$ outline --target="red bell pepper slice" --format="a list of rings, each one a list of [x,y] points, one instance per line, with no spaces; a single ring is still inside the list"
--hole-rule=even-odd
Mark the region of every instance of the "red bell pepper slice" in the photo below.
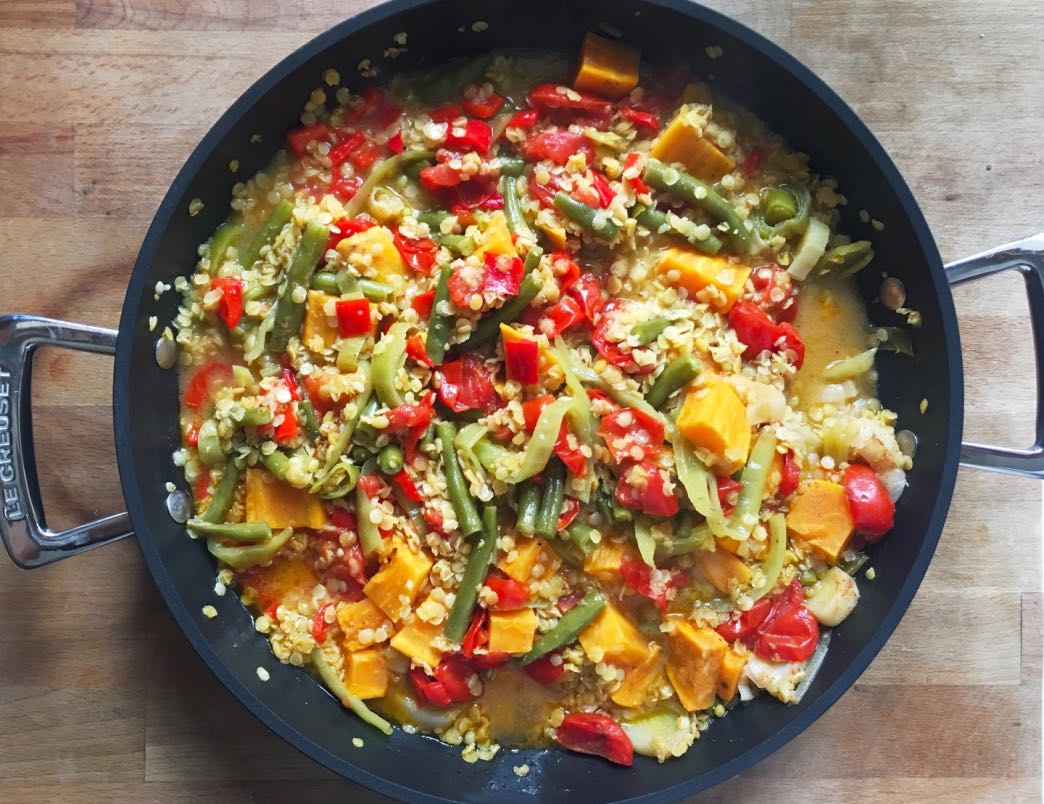
[[[634,124],[636,128],[649,132],[656,133],[660,128],[660,123],[658,119],[654,114],[630,107],[621,107],[618,112],[622,118]]]
[[[392,477],[392,481],[396,488],[409,500],[413,502],[423,502],[423,497],[417,488],[413,479],[406,469],[402,469]]]
[[[282,416],[282,421],[274,427],[273,433],[273,437],[276,442],[280,444],[286,444],[292,441],[298,436],[299,429],[296,411],[292,403],[279,403],[276,409],[276,417]]]
[[[556,527],[556,531],[562,531],[567,529],[577,517],[580,511],[580,505],[578,501],[571,497],[566,497],[564,502],[562,511],[558,520]]]
[[[540,115],[539,110],[535,108],[530,108],[519,112],[510,118],[508,123],[508,127],[518,127],[522,128],[531,127],[538,122]]]
[[[345,338],[369,334],[373,325],[370,304],[366,298],[358,299],[339,300],[335,302],[336,315],[338,323],[338,329],[340,336]]]
[[[381,152],[380,146],[372,143],[367,143],[352,152],[349,156],[349,160],[360,170],[368,170],[380,158]]]
[[[437,371],[437,392],[439,401],[455,413],[471,410],[479,411],[487,416],[503,406],[503,401],[494,387],[491,374],[482,358],[472,352],[459,359],[444,363]]]
[[[218,314],[230,329],[234,329],[241,320],[243,311],[243,300],[242,296],[244,284],[240,279],[233,277],[220,277],[212,280],[210,288],[220,290],[222,295],[218,305]]]
[[[417,443],[427,430],[434,416],[434,395],[430,392],[425,395],[420,404],[416,405],[402,405],[387,411],[388,431],[401,436],[407,464],[411,464],[416,454]]]
[[[619,503],[628,509],[641,511],[651,516],[666,517],[674,516],[679,510],[679,502],[676,495],[665,490],[665,482],[657,465],[649,461],[631,463],[621,474],[616,489],[616,498]],[[629,482],[636,472],[643,476],[644,483],[639,488]]]
[[[844,471],[842,481],[854,523],[856,532],[865,536],[868,542],[875,543],[893,527],[895,505],[886,487],[871,467],[861,464],[851,464]]]
[[[427,354],[425,341],[420,334],[416,334],[409,337],[406,342],[406,355],[417,363],[428,368],[433,368],[435,364]]]
[[[605,176],[595,170],[590,172],[592,185],[598,197],[598,206],[601,208],[607,208],[615,197],[615,194]]]
[[[224,384],[230,381],[232,376],[232,366],[228,361],[216,359],[206,362],[195,371],[189,380],[183,393],[182,400],[188,407],[199,408],[210,399],[213,387],[220,381]]]
[[[553,129],[528,137],[521,145],[522,156],[529,161],[549,160],[557,165],[565,165],[574,153],[582,152],[586,155],[588,164],[593,162],[594,153],[592,144],[584,134],[567,130]]]
[[[797,462],[792,450],[788,450],[784,456],[780,483],[778,488],[779,494],[785,497],[788,496],[797,490],[800,479],[800,467]]]
[[[618,409],[602,418],[597,431],[598,435],[603,438],[614,461],[620,464],[645,461],[654,461],[662,450],[665,437],[665,428],[661,421],[637,409],[628,407]]]
[[[786,354],[798,369],[803,363],[805,347],[802,339],[795,329],[788,323],[775,324],[760,307],[750,301],[740,301],[735,304],[729,313],[729,323],[735,332],[738,340],[748,347],[743,354],[744,359],[752,360],[765,351],[772,351]]]
[[[494,254],[488,251],[484,256],[485,271],[482,288],[484,293],[490,293],[512,298],[518,294],[524,272],[524,265],[521,259],[516,256]]]
[[[566,292],[575,285],[581,274],[580,268],[572,258],[571,253],[564,251],[553,251],[550,256],[552,270],[562,292]]]
[[[534,384],[539,380],[539,347],[535,341],[525,338],[504,338],[503,343],[506,369],[508,377],[525,385]]]
[[[485,580],[485,585],[497,595],[498,600],[494,607],[497,611],[510,611],[520,609],[530,597],[530,590],[525,584],[509,578],[490,577]]]
[[[629,177],[626,180],[637,194],[648,194],[652,191],[644,182],[641,177],[641,170],[639,170],[637,175]],[[641,157],[637,152],[633,152],[626,155],[623,165],[625,173],[631,169],[637,166]]]
[[[351,219],[345,218],[340,219],[333,224],[326,246],[325,251],[333,250],[343,240],[347,239],[376,225],[376,221],[366,214],[362,214]]]
[[[619,724],[607,716],[597,713],[569,712],[555,731],[555,740],[563,747],[577,752],[599,756],[619,765],[628,766],[633,765],[633,746],[630,739]]]
[[[716,487],[719,503],[725,516],[730,516],[734,508],[739,493],[742,489],[742,483],[727,476],[716,476]]]
[[[494,116],[505,105],[505,97],[493,92],[483,97],[483,92],[479,85],[471,84],[464,88],[462,104],[463,110],[469,116],[482,119],[488,119]]]
[[[432,110],[428,115],[434,122],[443,123],[447,123],[457,119],[463,116],[463,108],[461,104],[457,103],[450,103]]]
[[[579,92],[563,85],[551,83],[536,85],[527,96],[531,106],[553,110],[567,110],[592,114],[607,114],[611,108],[610,103],[601,97],[589,93]]]
[[[525,672],[533,679],[543,685],[550,685],[559,679],[565,672],[564,662],[557,651],[546,655],[532,662],[524,667]]]
[[[429,705],[442,707],[449,706],[453,701],[449,694],[441,682],[428,676],[421,668],[413,668],[410,672],[410,678],[418,699],[418,704],[423,707]]]
[[[547,334],[549,338],[553,338],[568,330],[585,322],[586,316],[579,302],[571,296],[565,296],[559,301],[545,309],[541,317],[540,330]]]
[[[437,258],[439,247],[435,241],[429,238],[415,239],[404,236],[398,228],[393,233],[393,237],[396,248],[406,263],[416,272],[426,276],[430,274]]]
[[[568,291],[570,295],[578,301],[588,321],[594,322],[605,304],[604,293],[601,283],[593,273],[588,271],[580,274],[573,285]]]
[[[661,588],[654,590],[652,583],[652,568],[642,561],[633,559],[626,559],[621,563],[620,572],[625,584],[639,594],[652,600],[661,611],[666,612],[668,607],[667,591],[671,588],[682,588],[686,582],[686,575],[680,569],[671,569],[670,574],[670,580]]]
[[[400,128],[387,142],[387,146],[393,153],[397,154],[402,153],[404,149],[404,145],[402,132]]]
[[[326,123],[318,123],[291,130],[287,134],[287,139],[291,149],[297,157],[303,157],[307,151],[307,147],[311,142],[327,139],[330,133],[330,129]]]
[[[325,618],[325,613],[335,604],[331,603],[327,603],[320,608],[313,617],[313,621],[311,627],[311,633],[316,643],[321,644],[325,641],[327,632],[329,625]]]
[[[410,306],[417,312],[418,316],[421,320],[426,320],[430,317],[433,304],[435,291],[433,289],[418,294],[414,296]]]
[[[445,138],[445,147],[454,148],[470,151],[476,151],[483,154],[488,153],[493,141],[493,131],[491,126],[483,120],[468,119],[462,126],[451,122]]]
[[[353,132],[331,148],[327,156],[330,159],[332,166],[336,167],[346,161],[350,155],[357,149],[365,143],[365,136],[360,132]]]

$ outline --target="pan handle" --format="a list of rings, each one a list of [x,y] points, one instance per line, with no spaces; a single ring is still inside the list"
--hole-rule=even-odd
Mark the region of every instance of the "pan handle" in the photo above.
[[[0,520],[0,536],[13,561],[22,568],[34,568],[131,535],[132,531],[129,516],[125,513],[116,514],[58,532],[51,531],[46,525],[37,477],[32,435],[31,404],[32,355],[39,346],[55,346],[110,355],[115,353],[117,331],[39,317],[20,315],[0,315],[0,502],[2,509]]]
[[[950,286],[956,286],[1010,269],[1019,270],[1025,282],[1030,314],[1036,362],[1037,400],[1034,444],[1026,450],[1008,449],[972,443],[962,443],[960,461],[961,465],[1017,475],[1044,479],[1044,232],[963,259],[945,266]]]

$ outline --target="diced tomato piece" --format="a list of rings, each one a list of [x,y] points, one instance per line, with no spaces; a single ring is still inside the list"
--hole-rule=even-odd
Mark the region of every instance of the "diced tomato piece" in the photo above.
[[[571,296],[565,296],[559,301],[544,310],[540,330],[552,338],[586,321],[586,316],[579,302]],[[545,326],[544,321],[551,322]]]
[[[805,347],[802,339],[795,329],[788,323],[775,324],[761,308],[751,302],[741,301],[735,304],[729,314],[729,322],[739,341],[747,346],[743,355],[745,359],[754,359],[764,351],[773,351],[786,354],[796,367],[800,368],[803,362]]]
[[[393,232],[393,237],[396,248],[404,260],[414,271],[423,275],[429,275],[437,258],[439,247],[435,241],[429,238],[417,239],[405,237],[397,227]]]
[[[276,416],[283,416],[282,421],[274,427],[274,440],[280,444],[286,444],[294,440],[299,433],[299,429],[297,417],[295,409],[292,403],[282,403],[277,406],[276,412]]]
[[[484,257],[485,273],[483,281],[483,292],[497,294],[506,297],[512,297],[518,294],[524,272],[524,264],[517,256],[499,255],[487,252]]]
[[[406,346],[406,352],[407,356],[419,364],[429,368],[433,368],[435,364],[427,353],[425,341],[420,334],[414,334],[407,339]]]
[[[895,505],[886,487],[871,467],[861,464],[850,464],[843,473],[843,484],[856,531],[865,536],[868,542],[875,543],[893,527]]]
[[[561,746],[570,750],[602,757],[619,765],[630,766],[633,762],[633,746],[630,739],[620,725],[606,715],[583,712],[569,712],[555,731],[555,739]]]
[[[528,95],[529,102],[532,106],[555,110],[569,110],[578,112],[598,114],[607,114],[611,108],[610,103],[604,99],[590,93],[580,92],[559,84],[546,83],[535,86]]]
[[[662,450],[665,437],[665,428],[661,421],[635,408],[621,408],[602,418],[597,431],[599,436],[603,438],[614,460],[620,464],[645,461],[654,461]]]
[[[561,531],[566,530],[579,514],[580,510],[580,504],[575,498],[567,497],[564,502],[562,511],[559,517],[556,527],[557,531]]]
[[[453,700],[443,685],[438,681],[430,677],[420,668],[413,668],[410,672],[410,679],[418,699],[418,703],[422,706],[432,705],[442,707],[449,706]]]
[[[435,678],[440,683],[452,702],[462,702],[470,700],[477,696],[471,691],[468,681],[476,673],[469,664],[462,660],[451,656],[443,659],[435,669]]]
[[[332,608],[333,603],[327,603],[320,608],[314,616],[311,628],[311,633],[316,643],[321,644],[325,641],[327,632],[329,625],[325,618],[326,612]]]
[[[350,154],[349,159],[355,166],[361,170],[368,170],[381,157],[381,147],[375,144],[369,143],[360,147]]]
[[[609,335],[618,322],[619,316],[623,313],[626,302],[618,298],[614,298],[604,305],[594,324],[591,341],[600,355],[623,371],[634,374],[647,374],[655,368],[655,364],[641,365],[636,363],[629,348],[625,351],[621,346],[621,342],[609,339]]]
[[[567,130],[551,129],[526,138],[521,145],[521,152],[524,158],[529,161],[549,160],[557,165],[564,165],[574,153],[583,152],[586,156],[589,164],[593,162],[594,151],[589,139],[583,134]]]
[[[444,163],[424,168],[420,172],[420,180],[423,187],[428,190],[434,192],[458,185],[463,181],[461,170],[452,168]]]
[[[496,114],[505,105],[505,97],[493,92],[483,97],[479,87],[474,84],[464,88],[462,104],[463,110],[467,115],[475,118],[488,119]]]
[[[508,122],[508,127],[531,127],[537,123],[539,119],[539,111],[534,108],[529,108],[515,114]]]
[[[501,407],[503,403],[492,382],[492,375],[482,358],[472,352],[459,359],[444,363],[436,372],[437,379],[437,392],[439,401],[455,413],[459,413],[470,410],[476,410],[486,415],[490,414]]]
[[[227,360],[211,360],[199,367],[193,374],[187,384],[182,397],[183,403],[190,407],[198,408],[208,401],[214,388],[220,381],[222,384],[230,382],[232,375],[232,366]]]
[[[365,136],[360,132],[355,132],[350,134],[330,149],[328,157],[334,167],[338,166],[348,159],[349,155],[365,143]]]
[[[400,128],[387,142],[387,146],[393,153],[397,154],[402,153],[404,149],[404,145],[402,132]]]
[[[539,378],[539,348],[537,342],[529,339],[505,339],[503,344],[506,369],[508,377],[526,385],[536,383]]]
[[[471,658],[477,649],[488,643],[488,611],[481,607],[476,607],[470,625],[461,642],[461,653],[466,657]]]
[[[402,405],[387,411],[388,431],[401,436],[407,464],[411,464],[416,454],[417,443],[427,430],[434,416],[434,395],[429,391],[418,405]]]
[[[616,498],[619,503],[628,509],[641,511],[652,516],[667,517],[676,515],[680,506],[676,495],[665,491],[665,481],[658,466],[648,461],[633,463],[621,473],[616,490]],[[636,474],[642,475],[644,482],[639,488],[628,481]]]
[[[218,305],[218,313],[229,329],[234,329],[241,320],[243,311],[243,301],[242,296],[244,284],[240,279],[233,277],[220,277],[212,280],[210,288],[220,290],[222,295]]]
[[[287,134],[287,139],[291,149],[297,157],[303,157],[307,151],[307,147],[311,142],[326,140],[330,133],[327,123],[316,123],[316,124],[291,130]]]
[[[580,274],[572,287],[568,291],[570,295],[579,301],[587,321],[594,322],[605,304],[603,289],[601,283],[593,273],[588,271]]]
[[[553,251],[550,256],[552,269],[561,291],[566,292],[576,283],[581,274],[580,268],[572,258],[571,253],[564,251]]]
[[[416,294],[411,303],[411,307],[416,311],[420,319],[425,320],[430,317],[433,304],[435,291],[431,290]]]
[[[658,119],[654,114],[633,108],[625,107],[621,107],[618,112],[622,118],[634,124],[636,128],[649,132],[656,133],[660,128],[660,123]]]
[[[423,497],[417,488],[410,474],[405,468],[392,476],[392,482],[401,493],[409,500],[413,502],[423,502]]]
[[[457,148],[469,151],[474,151],[484,154],[488,152],[492,144],[493,136],[493,129],[486,121],[469,119],[461,126],[451,122],[445,138],[445,145],[450,148]]]
[[[565,672],[564,662],[559,652],[552,652],[524,666],[525,672],[533,679],[542,685],[550,685],[559,679]]]
[[[372,321],[370,303],[366,298],[358,299],[338,300],[335,304],[339,335],[344,338],[369,334],[372,329]]]
[[[520,609],[530,596],[530,591],[527,585],[518,581],[509,578],[489,577],[484,584],[497,595],[498,600],[494,607],[496,610],[507,611]]]
[[[335,178],[330,187],[330,193],[343,203],[345,203],[353,198],[362,184],[362,178],[358,176],[354,176],[347,178]]]
[[[778,489],[780,495],[785,497],[788,496],[796,491],[800,480],[800,467],[796,459],[792,450],[788,450],[784,456],[781,477]]]

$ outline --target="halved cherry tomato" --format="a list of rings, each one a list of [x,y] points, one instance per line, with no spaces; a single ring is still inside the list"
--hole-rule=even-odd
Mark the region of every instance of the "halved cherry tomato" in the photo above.
[[[291,130],[287,134],[287,139],[291,149],[297,157],[302,157],[307,151],[307,147],[311,142],[323,140],[327,139],[330,133],[330,129],[326,123],[316,123],[316,124]]]
[[[617,764],[628,766],[633,765],[633,746],[630,739],[618,723],[607,716],[597,713],[569,712],[555,731],[555,739],[561,746],[570,750],[602,757]]]
[[[474,84],[464,88],[462,104],[463,111],[472,117],[483,119],[487,119],[494,116],[505,105],[505,98],[494,91],[483,97],[479,87]]]
[[[842,481],[854,523],[856,532],[865,536],[868,542],[875,543],[893,527],[895,505],[886,487],[871,467],[861,464],[850,464],[844,471]]]
[[[670,580],[661,588],[654,590],[652,584],[652,568],[643,561],[632,559],[626,559],[621,563],[620,572],[625,584],[639,594],[652,600],[660,610],[666,612],[668,607],[667,592],[669,588],[682,588],[686,582],[686,574],[679,569],[671,569],[670,574]]]
[[[557,531],[561,531],[566,530],[579,514],[580,510],[580,503],[574,498],[570,497],[566,497],[556,527]]]
[[[337,300],[335,306],[339,335],[345,338],[368,334],[372,329],[372,321],[370,303],[366,298],[360,299]]]
[[[493,131],[491,126],[483,120],[468,119],[462,127],[451,122],[445,138],[445,146],[449,148],[455,148],[487,154],[493,141]]]
[[[632,462],[653,461],[658,457],[662,449],[665,437],[665,429],[662,422],[635,408],[621,408],[602,418],[597,431],[598,435],[603,438],[613,459],[619,464],[627,464]]]
[[[665,490],[666,483],[658,466],[649,461],[631,463],[622,473],[618,481],[615,495],[618,502],[628,509],[641,511],[651,516],[668,517],[677,514],[680,506],[676,495]],[[628,482],[637,475],[641,475],[642,483],[640,487]]]
[[[792,322],[796,316],[798,308],[797,299],[797,288],[789,273],[774,262],[756,267],[751,274],[751,282],[755,288],[757,304],[772,318],[778,322]]]
[[[593,273],[587,271],[580,274],[572,287],[568,291],[571,296],[578,300],[587,320],[593,322],[604,307],[605,302],[601,283]]]
[[[412,463],[417,451],[417,444],[427,430],[434,416],[434,394],[429,391],[418,405],[402,405],[387,411],[388,431],[401,437],[407,465]]]
[[[207,362],[200,366],[190,378],[183,393],[182,400],[187,406],[196,408],[200,407],[209,400],[214,386],[219,382],[226,383],[230,381],[232,376],[232,366],[228,361],[218,359]]]
[[[517,256],[501,255],[486,252],[484,259],[485,271],[482,288],[484,293],[491,293],[509,297],[516,296],[519,292],[524,271],[524,264]]]
[[[472,352],[459,359],[444,363],[435,373],[438,378],[437,391],[439,401],[455,413],[459,413],[469,410],[477,410],[486,415],[493,413],[503,405],[503,401],[493,385],[491,373],[482,358]]]
[[[749,301],[740,301],[735,304],[729,313],[729,323],[735,332],[738,340],[747,346],[743,355],[745,359],[753,359],[765,351],[775,351],[786,355],[796,367],[800,368],[803,362],[805,347],[802,339],[795,329],[788,323],[775,324],[761,308]]]
[[[490,577],[485,580],[485,585],[497,595],[498,601],[494,606],[495,610],[505,611],[518,610],[530,598],[530,592],[529,587],[518,581],[508,578]]]
[[[557,165],[564,165],[574,153],[582,152],[586,154],[588,163],[593,163],[593,146],[586,136],[580,133],[567,130],[552,129],[532,136],[523,141],[521,148],[522,156],[529,161],[549,160]]]
[[[242,294],[244,285],[241,279],[233,277],[220,277],[212,280],[210,288],[220,290],[222,295],[218,305],[218,314],[230,329],[234,329],[241,320],[243,311],[243,303]]]
[[[750,609],[716,627],[716,631],[730,643],[739,640],[745,640],[756,632],[758,628],[768,615],[773,603],[769,598],[761,598],[753,604]]]
[[[396,248],[405,262],[416,272],[426,276],[429,275],[438,255],[439,245],[431,238],[415,239],[404,236],[399,229],[394,229],[393,237]]]
[[[634,359],[629,348],[626,352],[621,347],[621,342],[609,339],[609,334],[618,323],[618,319],[624,309],[625,301],[615,297],[605,304],[594,323],[591,339],[592,344],[601,356],[624,371],[633,374],[647,374],[655,368],[655,364],[639,365]]]
[[[552,83],[546,83],[535,86],[530,92],[528,96],[529,103],[533,106],[554,110],[569,110],[578,112],[598,114],[607,114],[611,108],[610,103],[601,97],[588,93],[576,91],[569,87]]]
[[[559,652],[552,652],[524,666],[525,673],[542,685],[550,685],[559,679],[565,672],[564,663]]]
[[[352,153],[365,143],[365,136],[360,132],[354,132],[346,137],[330,149],[328,156],[334,168],[347,160],[351,153]]]
[[[757,601],[752,608],[738,617],[719,625],[716,630],[728,641],[741,640],[759,657],[777,661],[799,662],[808,659],[814,651],[818,642],[819,632],[818,622],[804,604],[804,593],[800,582],[795,579],[788,587],[774,596]]]

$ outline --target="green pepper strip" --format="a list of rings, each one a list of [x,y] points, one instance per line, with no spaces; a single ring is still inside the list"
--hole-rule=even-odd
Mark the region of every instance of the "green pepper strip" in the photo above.
[[[365,705],[362,700],[349,691],[340,673],[323,657],[321,648],[316,647],[313,651],[310,658],[321,679],[326,686],[341,702],[344,706],[350,709],[362,720],[369,725],[373,726],[385,734],[390,736],[392,732],[391,725],[383,718],[376,714]]]
[[[673,442],[676,469],[679,479],[686,491],[689,500],[695,510],[706,518],[708,526],[714,536],[733,536],[729,525],[721,511],[718,501],[714,476],[695,455],[691,445],[683,435]]]
[[[518,494],[517,516],[516,527],[523,535],[532,536],[535,532],[537,519],[541,504],[541,493],[539,488],[533,481],[525,481],[520,487]]]
[[[457,516],[460,529],[465,536],[470,536],[483,528],[475,502],[472,498],[458,460],[454,445],[455,429],[450,422],[439,422],[436,426],[436,434],[440,442],[447,485],[447,494]]]
[[[554,205],[565,217],[596,235],[608,241],[614,240],[619,233],[619,226],[610,218],[607,210],[595,208],[576,200],[567,194],[560,192],[554,196]]]
[[[659,336],[671,323],[671,319],[664,317],[656,317],[651,320],[637,324],[632,328],[632,335],[637,337],[639,345],[646,345],[656,340]]]
[[[676,532],[682,535],[676,535],[670,542],[657,545],[656,555],[665,558],[674,557],[700,550],[714,551],[715,547],[714,537],[708,525],[704,522],[694,527],[690,525],[687,531],[683,533],[680,525]]]
[[[752,216],[761,238],[767,241],[778,236],[787,238],[804,233],[808,227],[811,213],[811,198],[810,191],[804,183],[794,180],[788,180],[766,191],[761,210],[757,210]]]
[[[287,543],[293,537],[293,529],[288,527],[265,542],[246,546],[225,546],[214,538],[208,539],[207,546],[210,553],[216,558],[234,569],[244,569],[251,566],[268,563],[274,558],[279,549]]]
[[[345,217],[354,218],[359,214],[375,189],[387,179],[413,162],[426,159],[432,158],[434,154],[431,150],[415,149],[402,152],[380,162],[373,167],[369,175],[352,198],[345,206]]]
[[[563,372],[566,385],[575,400],[574,407],[570,414],[575,434],[582,443],[593,446],[596,435],[597,423],[591,411],[590,400],[582,383],[576,372],[575,367],[564,341],[560,337],[556,337],[554,347],[550,349],[551,354],[555,357]]]
[[[406,358],[406,336],[412,325],[406,322],[396,322],[390,326],[388,330],[373,350],[372,373],[374,388],[382,404],[389,408],[394,408],[405,404],[405,400],[395,383],[398,372],[404,367]]]
[[[577,637],[601,612],[605,606],[605,600],[599,592],[592,590],[573,608],[564,614],[553,628],[540,637],[529,652],[523,655],[520,660],[522,665],[527,665],[550,652],[572,643]]]
[[[307,225],[287,274],[282,296],[277,300],[274,320],[269,343],[270,350],[277,353],[285,351],[291,337],[299,333],[304,317],[305,311],[305,300],[295,300],[296,291],[300,288],[302,292],[309,287],[318,262],[324,253],[325,245],[329,237],[329,227],[312,220]]]
[[[787,534],[785,518],[782,514],[776,513],[769,516],[769,548],[761,565],[761,573],[764,579],[760,585],[752,589],[750,593],[753,600],[758,600],[773,589],[783,568],[786,555]]]
[[[701,372],[701,365],[693,356],[686,354],[677,358],[665,367],[663,371],[653,384],[646,396],[646,400],[650,406],[659,410],[675,392],[685,386]]]
[[[836,272],[839,278],[844,278],[855,274],[871,262],[875,255],[874,251],[870,242],[865,240],[837,246],[827,251],[820,259],[816,267],[819,272]]]
[[[370,515],[373,509],[372,502],[361,486],[356,483],[355,492],[355,509],[357,524],[359,544],[366,558],[370,558],[378,552],[382,543],[382,539],[378,525],[371,521]],[[376,474],[377,468],[375,459],[370,459],[364,465],[360,473],[361,476]]]
[[[669,219],[666,213],[654,208],[639,208],[633,216],[638,224],[649,230],[652,235],[660,234],[664,236],[683,240],[702,252],[710,254],[717,254],[723,246],[721,239],[711,232],[702,240],[694,235],[686,235],[670,225]]]
[[[371,400],[372,388],[372,379],[368,361],[363,361],[360,365],[360,372],[364,375],[365,384],[363,389],[355,399],[356,413],[352,419],[345,421],[336,440],[328,447],[324,467],[317,477],[311,488],[312,493],[318,492],[327,480],[347,450],[365,409]]]
[[[187,527],[194,533],[208,537],[215,537],[229,539],[241,542],[261,542],[270,539],[272,535],[270,526],[263,522],[224,523],[211,523],[199,518],[194,518],[187,521]]]
[[[259,230],[238,260],[243,268],[250,269],[260,257],[260,253],[264,246],[273,244],[284,227],[291,219],[294,207],[290,201],[282,200],[273,207],[267,220]]]
[[[209,250],[210,272],[216,274],[222,262],[229,247],[237,241],[244,231],[244,227],[240,224],[225,223],[216,231],[211,240]]]
[[[683,171],[670,167],[654,159],[649,159],[643,177],[646,183],[659,190],[676,196],[703,210],[716,220],[727,224],[733,248],[737,253],[747,253],[750,249],[750,235],[738,213],[712,186]]]
[[[496,466],[506,460],[514,453],[498,444],[493,443],[488,438],[484,437],[474,443],[471,448],[473,453],[481,466],[488,472],[494,472]]]
[[[240,470],[233,459],[231,458],[226,462],[221,481],[211,498],[210,504],[201,517],[204,521],[214,524],[222,522],[234,498],[240,474]]]
[[[496,505],[484,505],[482,515],[482,529],[478,542],[474,544],[452,607],[446,621],[444,636],[452,642],[459,643],[469,627],[479,590],[485,579],[496,552],[496,544],[499,536]]]
[[[559,434],[564,417],[574,405],[574,400],[569,397],[561,397],[545,407],[541,412],[531,437],[524,450],[521,467],[506,481],[515,484],[527,479],[542,471],[548,463]]]
[[[451,265],[444,265],[441,270],[436,287],[429,319],[427,335],[425,345],[427,355],[436,366],[441,365],[445,357],[448,341],[454,320],[454,315],[443,313],[443,308],[449,305],[449,289],[448,284],[452,271]]]
[[[729,523],[734,538],[739,541],[747,539],[757,521],[764,495],[765,488],[775,454],[777,439],[772,431],[764,428],[759,435],[741,475],[742,488]]]
[[[525,237],[530,240],[535,239],[535,235],[529,226],[522,212],[516,190],[516,179],[509,175],[502,175],[500,182],[500,191],[504,201],[504,212],[508,227],[512,234]]]
[[[536,533],[547,538],[555,537],[565,497],[566,468],[559,460],[552,460],[543,471],[544,483],[543,497],[536,522]]]

